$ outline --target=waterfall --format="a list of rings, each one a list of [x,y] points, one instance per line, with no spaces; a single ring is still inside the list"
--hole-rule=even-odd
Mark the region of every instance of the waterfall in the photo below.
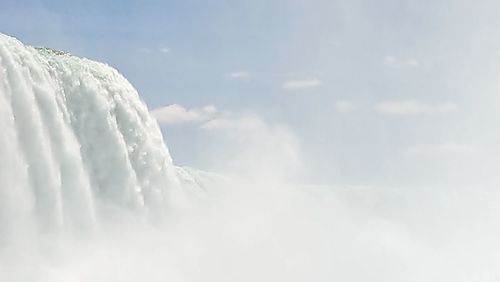
[[[34,221],[38,227],[50,229],[92,227],[108,214],[110,209],[124,209],[134,213],[161,216],[168,205],[170,189],[179,183],[176,172],[157,123],[150,115],[147,108],[132,85],[115,69],[107,65],[51,49],[26,46],[14,38],[0,34],[0,220],[0,234],[7,234]]]

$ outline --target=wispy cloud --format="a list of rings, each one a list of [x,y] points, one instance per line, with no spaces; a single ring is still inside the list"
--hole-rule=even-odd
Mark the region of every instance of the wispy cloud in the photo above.
[[[349,101],[345,100],[339,100],[341,101],[337,101],[334,106],[335,110],[340,113],[349,113],[354,111],[357,109],[357,105]]]
[[[188,109],[181,105],[177,104],[171,105],[155,109],[150,113],[162,124],[169,125],[190,123],[199,126],[200,129],[212,131],[220,130],[248,130],[260,127],[264,124],[259,117],[251,115],[234,114],[228,111],[220,111],[215,107],[211,105],[195,108]]]
[[[420,62],[415,58],[399,58],[392,56],[386,56],[384,59],[384,64],[389,67],[394,68],[416,68],[420,66]]]
[[[157,119],[159,123],[166,124],[193,123],[197,123],[204,122],[213,118],[220,113],[218,111],[214,106],[210,105],[205,106],[200,108],[187,109],[182,106],[177,104],[173,104],[165,107],[157,108],[150,113]]]
[[[323,85],[324,83],[320,79],[316,78],[308,78],[310,79],[296,80],[292,80],[284,82],[282,86],[284,90],[299,90],[311,88],[315,88]]]
[[[246,71],[236,71],[234,72],[227,73],[223,76],[227,79],[232,80],[242,80],[246,81],[251,79],[252,76],[250,72]]]
[[[170,49],[166,47],[162,47],[158,49],[159,52],[164,53],[169,53],[170,51]]]
[[[415,100],[405,100],[403,101],[386,101],[380,102],[374,105],[373,108],[376,112],[383,114],[392,115],[409,115],[430,114],[439,113],[454,112],[458,111],[459,108],[457,104],[451,102],[447,102],[439,104],[430,104],[422,102]]]
[[[255,116],[243,116],[237,117],[233,115],[218,117],[207,122],[201,125],[201,129],[214,131],[217,130],[244,130],[255,129],[259,128],[263,126],[263,121],[259,118]]]
[[[145,54],[158,53],[166,54],[170,52],[171,51],[170,48],[164,47],[157,48],[141,47],[137,49],[137,52]]]
[[[268,125],[258,115],[248,114],[236,114],[229,111],[220,111],[215,107],[211,105],[195,108],[188,109],[181,105],[177,104],[167,106],[156,109],[150,112],[157,120],[161,124],[165,125],[186,124],[192,124],[201,129],[206,131],[219,132],[233,132],[235,135],[238,132],[248,132],[262,129]]]
[[[447,156],[468,155],[473,154],[478,152],[478,148],[471,145],[464,144],[450,143],[444,143],[440,144],[424,144],[416,145],[406,148],[402,152],[403,157],[436,157]]]

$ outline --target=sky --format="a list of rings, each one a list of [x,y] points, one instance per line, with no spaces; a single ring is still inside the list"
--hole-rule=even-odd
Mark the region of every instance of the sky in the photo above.
[[[500,2],[492,0],[467,1],[463,0],[256,0],[252,1],[232,0],[137,1],[127,0],[76,1],[58,0],[2,0],[0,12],[0,32],[13,36],[30,45],[45,46],[108,63],[116,68],[130,80],[159,121],[175,163],[209,170],[241,168],[279,163],[301,181],[316,184],[435,187],[441,185],[494,185],[500,166],[499,84],[500,70]]]

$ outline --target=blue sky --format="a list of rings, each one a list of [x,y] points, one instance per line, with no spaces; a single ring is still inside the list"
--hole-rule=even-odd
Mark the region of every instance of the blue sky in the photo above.
[[[0,31],[18,38],[27,44],[47,46],[105,62],[117,68],[135,85],[144,100],[152,110],[174,104],[180,106],[167,108],[167,120],[162,126],[172,154],[178,163],[210,169],[227,150],[226,159],[249,146],[247,140],[260,139],[281,144],[292,140],[300,155],[301,171],[309,182],[365,185],[433,185],[451,181],[459,175],[474,177],[492,175],[500,158],[496,157],[498,134],[498,80],[500,73],[500,4],[492,0],[468,1],[432,0],[340,0],[170,1],[40,1],[4,0],[0,12]],[[276,128],[285,128],[287,138],[274,132]],[[235,132],[241,135],[249,134],[253,138],[234,139]],[[214,132],[222,124],[225,131]]]

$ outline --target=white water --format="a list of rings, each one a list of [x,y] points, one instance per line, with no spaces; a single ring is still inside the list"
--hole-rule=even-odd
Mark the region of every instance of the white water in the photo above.
[[[93,228],[116,208],[124,208],[140,214],[152,214],[160,218],[168,205],[169,193],[177,183],[172,161],[156,122],[140,100],[136,91],[125,78],[114,69],[104,64],[46,49],[37,49],[25,46],[16,39],[0,34],[0,127],[2,131],[0,138],[0,223],[0,235],[4,237],[35,222],[36,228],[53,229]]]
[[[271,162],[270,150],[265,150],[267,167],[261,163],[256,170],[258,181],[225,181],[204,173],[176,168],[173,164],[156,123],[140,100],[136,91],[116,70],[103,64],[46,49],[33,49],[8,36],[0,35],[0,281],[194,281],[354,281],[496,281],[500,279],[499,209],[497,204],[498,194],[479,187],[468,192],[449,188],[408,191],[380,190],[370,188],[336,189],[332,187],[299,189],[285,182],[272,168],[277,162]],[[178,195],[196,185],[200,180],[218,186],[207,193],[207,200],[181,212],[172,207],[188,205]]]

